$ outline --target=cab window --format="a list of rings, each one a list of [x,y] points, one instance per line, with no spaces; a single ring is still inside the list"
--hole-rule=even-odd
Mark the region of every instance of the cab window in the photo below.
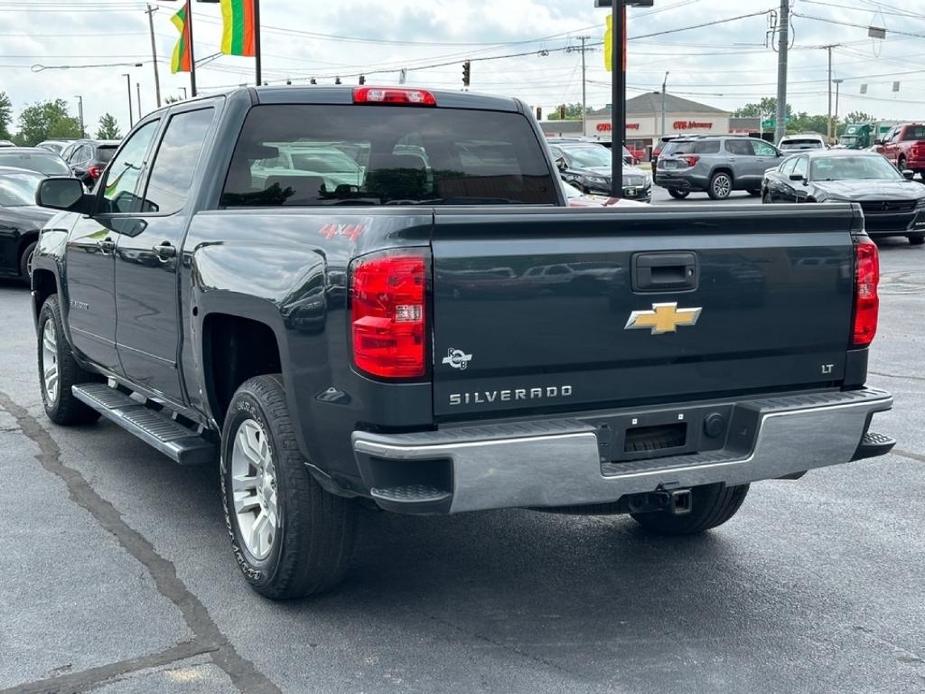
[[[154,159],[145,196],[142,211],[155,213],[168,214],[176,212],[183,208],[186,203],[193,179],[211,124],[214,110],[209,108],[178,113],[171,117]]]
[[[105,211],[116,213],[128,213],[140,211],[140,198],[136,193],[137,184],[149,147],[158,127],[159,121],[155,120],[147,123],[131,135],[117,156],[109,166],[101,185]]]

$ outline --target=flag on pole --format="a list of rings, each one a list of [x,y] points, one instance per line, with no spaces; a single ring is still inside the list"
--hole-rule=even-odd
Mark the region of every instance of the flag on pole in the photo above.
[[[223,19],[223,30],[221,48],[221,52],[228,55],[234,55],[256,57],[255,9],[254,4],[255,0],[221,0],[221,8]]]
[[[181,34],[174,48],[171,63],[171,69],[172,73],[185,72],[191,72],[191,54],[190,29],[187,14],[187,6],[184,5],[176,14],[171,17],[171,20]]]

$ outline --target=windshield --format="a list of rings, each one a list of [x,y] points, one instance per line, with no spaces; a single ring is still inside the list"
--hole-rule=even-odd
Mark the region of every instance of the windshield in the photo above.
[[[610,150],[602,146],[586,146],[584,147],[569,147],[563,149],[572,159],[576,166],[586,168],[603,167],[610,168],[612,155]]]
[[[70,175],[71,172],[66,163],[58,156],[49,152],[0,152],[0,166],[6,166],[35,171],[48,175]]]
[[[39,174],[28,172],[0,175],[0,206],[6,207],[30,206],[35,204],[35,197],[39,183],[44,177]]]
[[[385,106],[260,105],[251,109],[237,143],[222,195],[222,206],[275,206],[457,204],[558,204],[558,189],[529,121],[519,113],[454,109]]]
[[[879,156],[848,156],[828,157],[817,159],[811,163],[811,178],[818,181],[839,180],[904,180],[900,173],[885,159]]]

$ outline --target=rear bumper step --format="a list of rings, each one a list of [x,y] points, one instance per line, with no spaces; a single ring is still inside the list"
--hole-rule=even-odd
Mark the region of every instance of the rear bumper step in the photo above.
[[[872,415],[892,408],[891,394],[873,388],[854,391],[775,396],[730,403],[737,426],[720,449],[689,454],[612,462],[602,459],[597,428],[582,419],[558,419],[450,428],[429,432],[390,435],[356,431],[353,435],[353,448],[365,481],[380,465],[399,470],[406,485],[416,476],[433,480],[436,468],[448,471],[438,476],[444,482],[431,485],[430,493],[404,501],[399,494],[373,495],[384,508],[411,513],[446,513],[512,507],[553,507],[614,502],[623,495],[677,489],[719,482],[734,485],[795,475],[804,471],[888,453],[895,441],[867,431]]]
[[[150,408],[121,391],[104,383],[73,386],[72,391],[75,397],[105,417],[144,441],[179,464],[186,465],[206,464],[216,460],[217,450],[215,445],[201,436],[198,432],[184,426],[164,413]]]

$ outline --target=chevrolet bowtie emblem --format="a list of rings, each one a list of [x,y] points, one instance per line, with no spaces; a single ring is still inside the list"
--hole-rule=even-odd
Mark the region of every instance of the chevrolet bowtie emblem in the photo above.
[[[632,311],[624,329],[651,329],[652,335],[676,332],[678,326],[695,326],[703,308],[685,308],[679,309],[676,302],[670,303],[659,303],[653,304],[652,310]]]

